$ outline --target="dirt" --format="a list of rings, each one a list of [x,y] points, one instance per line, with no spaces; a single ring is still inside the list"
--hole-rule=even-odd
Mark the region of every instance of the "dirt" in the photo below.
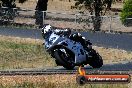
[[[50,13],[47,14],[47,16],[52,15],[62,18],[61,17],[63,18],[64,16],[70,19],[71,15],[68,14],[78,13],[79,10],[71,9],[71,6],[74,6],[75,4],[74,0],[70,1],[72,2],[65,1],[61,0],[63,1],[55,0],[49,0],[48,5],[48,10],[46,11],[53,12],[52,14]],[[130,26],[131,27],[126,27],[121,23],[120,18],[116,17],[111,20],[111,18],[105,17],[104,17],[102,21],[101,28],[101,30],[105,31],[109,31],[124,32],[132,32],[132,27]],[[50,24],[57,27],[66,28],[76,29],[78,30],[80,29],[85,31],[89,30],[93,30],[93,27],[91,23],[78,23],[65,21],[53,20],[50,18],[49,20],[45,20],[46,25],[47,24]],[[26,9],[35,10],[35,7],[37,3],[35,0],[28,0],[28,1],[22,4],[18,3],[17,2],[17,7],[19,7],[23,9]],[[16,17],[15,22],[20,23],[35,24],[35,19],[31,19],[17,18]],[[123,3],[114,3],[116,4],[112,4],[112,8],[120,8],[120,10],[123,6]],[[62,14],[60,17],[57,13],[56,15],[56,12],[62,13],[66,13],[67,14]],[[25,12],[25,14],[29,14],[31,12],[27,11],[29,12]],[[75,17],[73,14],[72,19],[75,19]],[[34,11],[31,11],[33,12],[29,15],[34,14]],[[79,16],[76,18],[81,19]],[[112,13],[110,12],[109,12],[110,14]]]
[[[72,12],[77,11],[79,10],[71,9],[72,6],[75,6],[75,1],[73,0],[68,1],[70,0],[48,0],[48,11],[55,11],[59,12],[57,11],[62,12],[62,11],[65,12],[69,12],[72,11],[70,12],[74,11]],[[17,2],[16,6],[17,4],[17,6],[22,8],[25,9],[30,9],[35,10],[36,4],[37,4],[37,0],[30,0],[26,1],[26,2],[22,4]],[[114,3],[113,5],[112,3],[112,8],[123,8],[123,3]]]
[[[38,84],[36,83],[40,84],[42,83],[43,85],[40,87],[43,88],[43,87],[46,88],[43,86],[46,86],[45,84],[45,83],[49,84],[47,87],[53,88],[55,87],[52,87],[53,84],[57,86],[57,88],[60,88],[65,86],[67,88],[77,88],[75,87],[79,88],[77,87],[82,88],[82,87],[84,88],[88,87],[93,88],[93,87],[97,88],[95,87],[100,88],[106,88],[105,86],[107,85],[107,88],[117,88],[115,87],[118,85],[118,87],[123,86],[120,88],[125,88],[123,87],[128,88],[126,87],[131,88],[132,82],[128,83],[130,84],[114,84],[115,85],[110,84],[92,84],[88,85],[90,84],[83,86],[85,87],[77,85],[76,82],[77,84],[76,79],[76,75],[68,75],[62,74],[64,75],[58,74],[54,74],[56,75],[35,75],[37,76],[28,75],[22,76],[24,75],[9,76],[0,76],[0,84],[4,85],[2,86],[10,85],[15,86],[19,84],[21,84],[25,82],[26,84],[26,82],[29,83]],[[33,86],[29,87],[31,88]],[[10,88],[9,86],[8,88]],[[75,85],[72,85],[73,84]]]
[[[24,38],[17,37],[5,36],[0,35],[0,41],[6,41],[18,43],[25,44],[42,44],[43,42],[43,40],[38,39]],[[10,41],[11,40],[13,41]]]
[[[121,49],[107,48],[103,47],[93,46],[93,47],[102,57],[104,61],[104,63],[109,63],[107,64],[112,63],[118,63],[124,61],[132,61],[132,52],[130,51],[121,50]]]
[[[65,1],[53,0],[49,0],[48,3],[48,11],[59,11],[57,12],[66,11],[75,11],[71,9],[71,6],[75,4],[74,1],[75,0],[72,0],[72,2]],[[24,3],[22,5],[21,3],[17,3],[16,6],[22,8],[22,9],[26,9],[35,10],[37,2],[37,0],[29,0]]]
[[[47,83],[45,82],[58,83],[56,84],[63,83],[74,83],[77,81],[75,79],[76,75],[66,75],[57,74],[53,75],[33,75],[35,76],[31,75],[23,75],[9,76],[0,76],[0,84],[9,85],[15,85],[19,83],[27,82],[36,83],[43,82]]]

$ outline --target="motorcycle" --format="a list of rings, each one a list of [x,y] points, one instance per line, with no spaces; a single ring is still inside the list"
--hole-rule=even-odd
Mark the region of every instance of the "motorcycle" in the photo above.
[[[94,49],[90,48],[89,50],[85,50],[81,44],[81,43],[75,41],[70,39],[68,36],[69,35],[59,34],[59,36],[56,32],[52,31],[47,31],[50,29],[49,25],[45,25],[42,29],[42,35],[45,40],[44,45],[46,49],[47,52],[54,58],[55,58],[56,64],[59,65],[60,65],[67,69],[72,69],[76,66],[83,66],[88,64],[94,68],[99,68],[103,65],[103,61],[102,58]]]

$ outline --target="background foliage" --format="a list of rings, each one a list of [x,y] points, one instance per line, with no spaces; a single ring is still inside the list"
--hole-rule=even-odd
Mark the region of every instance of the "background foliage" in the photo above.
[[[124,25],[127,25],[128,22],[129,24],[131,20],[126,18],[132,18],[132,0],[126,0],[124,4],[123,9],[121,15],[121,20]]]
[[[113,0],[75,0],[76,2],[75,6],[79,6],[77,7],[82,8],[83,7],[89,11],[90,15],[95,15],[95,17],[92,17],[93,26],[95,31],[100,31],[102,21],[100,16],[105,15],[106,12],[111,9],[111,5]]]

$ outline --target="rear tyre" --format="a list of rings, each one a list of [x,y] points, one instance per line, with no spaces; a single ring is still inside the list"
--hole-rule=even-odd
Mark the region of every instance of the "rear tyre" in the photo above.
[[[89,56],[93,56],[89,58],[89,65],[93,67],[94,68],[98,68],[102,67],[103,63],[102,57],[93,49],[92,49],[89,54],[91,55]]]
[[[69,70],[75,69],[74,68],[75,66],[73,62],[72,61],[73,58],[71,57],[67,57],[64,52],[63,52],[59,50],[55,50],[54,55],[54,56],[58,63],[59,63],[65,68]],[[71,61],[71,62],[67,60],[70,59]]]

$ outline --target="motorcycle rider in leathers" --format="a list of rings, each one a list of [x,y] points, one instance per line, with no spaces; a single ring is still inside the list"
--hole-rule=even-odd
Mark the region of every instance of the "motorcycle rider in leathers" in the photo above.
[[[78,42],[80,42],[84,49],[88,51],[93,48],[92,47],[92,45],[91,47],[92,43],[90,41],[85,39],[85,37],[84,37],[79,33],[74,33],[72,34],[70,29],[58,29],[54,27],[53,27],[50,25],[46,24],[42,29],[42,36],[45,37],[46,33],[48,36],[51,32],[52,34],[52,31],[56,33],[57,35],[66,36],[72,40]],[[44,29],[45,29],[45,30],[44,31]]]

